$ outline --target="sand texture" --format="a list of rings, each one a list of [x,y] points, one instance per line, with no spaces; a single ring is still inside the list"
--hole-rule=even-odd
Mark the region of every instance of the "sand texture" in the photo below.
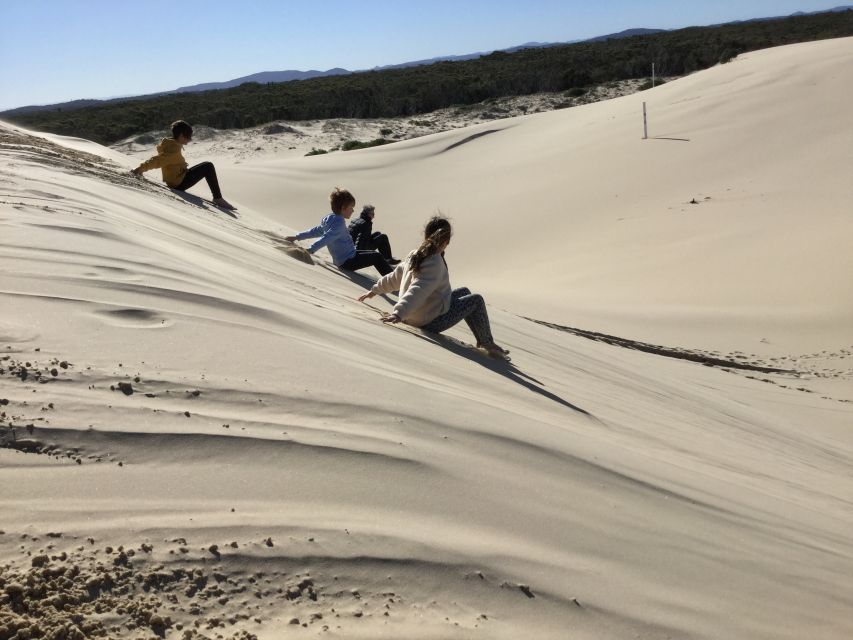
[[[184,195],[127,173],[140,159],[90,142],[0,127],[0,638],[547,638],[844,639],[853,636],[853,203],[851,103],[853,38],[762,50],[646,92],[572,108],[487,122],[365,150],[308,157],[274,150],[240,158],[225,148],[186,147],[189,162],[214,160],[232,213],[211,206],[203,183]],[[456,233],[446,255],[453,283],[484,294],[497,341],[512,350],[510,363],[477,352],[464,322],[441,337],[379,323],[395,296],[355,301],[376,278],[372,269],[346,275],[321,251],[310,260],[284,237],[318,223],[337,184],[377,206],[376,228],[388,232],[398,256],[415,247],[424,221],[438,209],[452,217]],[[650,139],[642,140],[642,101],[649,107]]]

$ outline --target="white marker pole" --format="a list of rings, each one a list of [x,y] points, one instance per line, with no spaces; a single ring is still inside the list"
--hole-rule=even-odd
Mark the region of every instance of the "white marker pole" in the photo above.
[[[642,139],[647,139],[648,137],[647,125],[647,121],[646,102],[644,100],[643,105],[643,111],[644,133],[644,138]]]

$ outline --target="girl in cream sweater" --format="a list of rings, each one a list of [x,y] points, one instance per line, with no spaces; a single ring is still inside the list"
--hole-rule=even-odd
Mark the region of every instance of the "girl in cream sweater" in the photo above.
[[[496,356],[502,356],[508,352],[494,342],[484,298],[478,294],[472,294],[468,288],[451,289],[448,270],[444,255],[452,235],[451,223],[444,217],[437,216],[428,221],[424,233],[425,239],[419,248],[411,253],[390,273],[384,276],[366,293],[357,299],[363,301],[379,294],[399,291],[399,298],[392,313],[382,318],[382,322],[395,323],[401,322],[435,333],[441,333],[464,319],[477,340],[477,346]]]

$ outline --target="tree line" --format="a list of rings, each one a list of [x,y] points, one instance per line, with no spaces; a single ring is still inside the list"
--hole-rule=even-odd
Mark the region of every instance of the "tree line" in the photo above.
[[[12,116],[7,119],[31,129],[86,138],[106,145],[142,132],[161,129],[178,118],[219,129],[246,128],[277,120],[305,120],[335,118],[381,118],[413,116],[449,106],[475,104],[491,98],[570,90],[613,81],[649,77],[652,63],[660,76],[679,76],[729,61],[741,53],[775,46],[831,38],[853,36],[853,10],[840,12],[685,29],[604,41],[494,53],[472,60],[434,63],[429,65],[269,84],[247,83],[232,89],[168,95],[68,110],[47,110]]]

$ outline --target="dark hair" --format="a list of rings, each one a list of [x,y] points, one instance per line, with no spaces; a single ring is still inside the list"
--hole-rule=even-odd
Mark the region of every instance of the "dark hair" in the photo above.
[[[342,190],[336,187],[330,195],[330,203],[332,212],[336,214],[341,214],[343,208],[351,204],[355,204],[356,201],[353,195],[347,190]]]
[[[362,217],[366,215],[367,214],[376,212],[375,211],[375,206],[371,204],[365,204],[363,207],[361,214]]]
[[[193,130],[191,126],[186,122],[182,120],[179,120],[172,123],[171,128],[172,134],[174,139],[177,139],[180,135],[184,135],[188,138],[192,138]]]
[[[430,219],[424,229],[424,241],[416,251],[410,256],[409,266],[412,271],[416,273],[420,270],[421,265],[425,259],[440,252],[442,247],[452,238],[452,229],[449,220],[441,215],[437,215]]]

